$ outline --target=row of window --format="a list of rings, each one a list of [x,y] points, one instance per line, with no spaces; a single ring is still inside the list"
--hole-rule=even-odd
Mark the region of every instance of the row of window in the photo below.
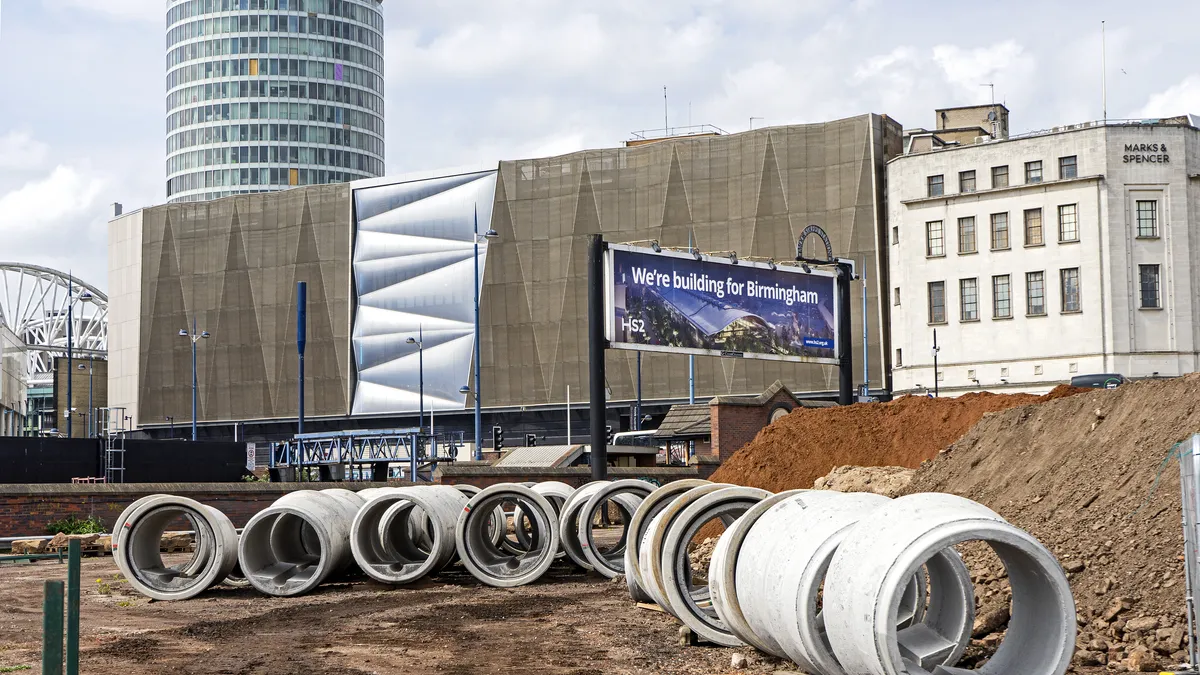
[[[1080,271],[1078,267],[1059,269],[1059,291],[1060,311],[1064,313],[1081,312],[1080,289]],[[1045,271],[1026,272],[1025,282],[1026,316],[1042,316],[1047,313]],[[959,321],[970,322],[979,321],[980,290],[978,278],[959,279]],[[992,319],[1012,319],[1011,274],[991,276],[992,306]],[[946,281],[934,281],[927,284],[928,322],[932,324],[942,324],[947,322],[947,308]],[[900,305],[900,289],[895,287],[893,300],[895,305]]]
[[[205,105],[178,111],[167,116],[168,133],[184,126],[216,121],[245,120],[298,120],[322,122],[340,125],[344,124],[383,135],[383,119],[372,113],[333,105],[279,102],[244,102],[238,103]]]
[[[1076,203],[1057,206],[1057,242],[1070,243],[1079,241],[1078,209]],[[1042,208],[1025,209],[1023,216],[1024,247],[1045,246]],[[989,216],[990,249],[994,251],[1011,249],[1009,213],[996,213]],[[957,250],[960,255],[978,253],[976,218],[971,216],[957,218]],[[946,253],[946,235],[943,221],[926,221],[926,257],[943,257]]]
[[[167,192],[168,198],[181,192],[207,188],[263,185],[270,186],[315,185],[344,182],[382,175],[382,166],[378,173],[360,173],[323,169],[272,168],[262,167],[204,171],[171,178],[167,182]],[[230,192],[248,192],[254,190],[234,190]]]
[[[1076,178],[1078,174],[1077,156],[1073,155],[1058,158],[1058,179]],[[1043,164],[1041,159],[1024,163],[1024,180],[1026,184],[1041,183],[1043,179]],[[1007,187],[1010,185],[1008,164],[990,168],[992,189]],[[959,193],[971,193],[977,191],[977,179],[975,170],[959,171]],[[945,195],[945,174],[927,176],[927,196],[936,197]]]
[[[167,109],[172,110],[183,105],[205,101],[238,98],[269,98],[275,100],[290,98],[318,100],[355,105],[383,115],[383,98],[371,92],[353,87],[315,82],[266,80],[240,80],[195,85],[175,91],[167,96]]]
[[[314,17],[287,15],[277,16],[259,15],[233,15],[193,21],[173,28],[167,34],[167,49],[182,41],[207,35],[241,32],[282,32],[317,35],[357,42],[369,46],[378,52],[383,53],[383,39],[380,34],[367,28],[346,22]]]
[[[346,168],[376,174],[382,174],[382,161],[353,151],[302,146],[270,145],[262,146],[248,146],[210,148],[181,153],[167,159],[167,171],[169,175],[182,171],[210,166],[265,163],[282,164],[311,164]]]
[[[259,10],[293,11],[331,15],[353,20],[370,26],[379,32],[383,32],[383,19],[380,13],[362,4],[348,0],[187,0],[170,8],[167,14],[167,26],[191,17],[217,12]]]
[[[382,77],[378,74],[355,66],[323,61],[313,61],[302,59],[233,59],[197,63],[177,68],[167,75],[167,90],[195,81],[225,77],[284,75],[336,81],[362,86],[382,95],[384,86]]]
[[[298,124],[236,124],[232,125],[217,125],[180,131],[168,137],[167,154],[198,145],[222,143],[256,141],[284,141],[333,145],[362,150],[380,157],[384,156],[385,145],[382,139],[374,135],[338,127]]]
[[[382,73],[384,62],[381,56],[365,48],[341,42],[306,38],[233,37],[190,43],[169,51],[166,58],[168,69],[189,61],[227,55],[252,54],[281,54],[328,58],[362,65]]]

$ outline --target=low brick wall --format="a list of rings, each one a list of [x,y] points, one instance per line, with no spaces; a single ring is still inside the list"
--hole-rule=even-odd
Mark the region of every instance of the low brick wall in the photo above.
[[[44,534],[48,523],[72,516],[79,518],[95,516],[110,527],[126,506],[144,496],[161,493],[185,496],[216,508],[228,515],[237,527],[242,527],[255,514],[286,493],[299,489],[342,487],[354,490],[370,487],[396,487],[407,483],[381,483],[355,482],[310,484],[286,483],[156,483],[126,484],[0,484],[0,537]]]
[[[483,488],[500,483],[559,481],[576,488],[591,481],[591,467],[547,468],[509,467],[494,467],[483,464],[457,463],[439,466],[434,478],[444,484],[468,484]],[[647,480],[659,485],[682,479],[707,479],[719,465],[707,462],[696,466],[682,467],[611,467],[608,472],[610,480],[633,478]]]

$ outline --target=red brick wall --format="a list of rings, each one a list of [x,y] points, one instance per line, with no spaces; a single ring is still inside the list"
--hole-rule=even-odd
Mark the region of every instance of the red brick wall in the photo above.
[[[438,470],[439,482],[446,484],[469,484],[482,488],[501,483],[560,481],[577,488],[591,481],[590,467],[577,467],[550,469],[507,467],[495,467],[480,465],[442,465]],[[648,479],[660,485],[677,480],[689,478],[708,478],[717,466],[708,463],[690,467],[609,467],[609,480],[631,478]]]
[[[719,459],[722,463],[748,443],[768,424],[770,412],[780,403],[785,404],[790,408],[796,407],[795,401],[785,391],[779,391],[764,405],[714,404],[711,408],[711,417],[713,449],[712,454]]]

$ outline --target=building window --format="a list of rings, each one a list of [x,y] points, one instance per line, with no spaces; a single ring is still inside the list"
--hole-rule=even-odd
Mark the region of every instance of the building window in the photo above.
[[[1068,205],[1062,205],[1058,207],[1058,220],[1059,242],[1069,242],[1078,241],[1079,237],[1077,217],[1077,205],[1072,204]]]
[[[1077,177],[1077,156],[1059,157],[1059,175],[1060,179],[1069,179]]]
[[[990,219],[991,223],[991,249],[994,250],[1010,249],[1008,221],[1008,213],[998,213],[991,215]]]
[[[1136,203],[1137,237],[1154,238],[1159,236],[1158,231],[1157,200],[1138,200]]]
[[[973,169],[969,171],[963,171],[959,172],[960,192],[965,193],[976,192],[976,173]]]
[[[1010,275],[998,275],[992,277],[993,291],[993,317],[998,319],[1011,318]]]
[[[959,254],[967,254],[977,252],[977,242],[975,222],[975,217],[958,218],[958,250]]]
[[[902,348],[896,348],[895,353],[895,367],[902,367],[903,365],[902,352]]]
[[[942,196],[944,193],[944,179],[943,175],[934,175],[927,178],[928,197]]]
[[[1041,365],[1035,365],[1034,368],[1034,374],[1035,376],[1039,376],[1043,375],[1043,366]]]
[[[1080,272],[1079,268],[1068,268],[1060,270],[1062,312],[1077,312],[1081,311],[1079,282],[1080,284]]]
[[[895,286],[894,291],[894,305],[898,306],[901,304],[900,297],[900,288]]]
[[[976,278],[960,279],[961,321],[974,321],[978,320],[978,291]]]
[[[926,223],[927,235],[927,257],[939,257],[945,255],[944,246],[944,232],[943,221],[931,221]]]
[[[1028,209],[1024,211],[1024,226],[1025,246],[1039,246],[1044,245],[1043,229],[1042,224],[1042,210],[1039,208],[1035,209]]]
[[[1140,307],[1147,309],[1161,308],[1160,285],[1160,268],[1158,264],[1152,265],[1139,265],[1140,297]]]
[[[991,171],[992,187],[993,189],[1007,187],[1009,184],[1009,170],[1007,165],[992,167]]]
[[[899,242],[899,233],[898,226],[892,226],[892,244],[896,246]]]
[[[1042,162],[1038,161],[1025,162],[1025,183],[1038,183],[1042,182]]]
[[[1069,362],[1068,367],[1068,371],[1073,374],[1078,372],[1078,362]]]
[[[937,282],[929,282],[928,287],[929,315],[929,323],[934,324],[946,323],[945,300],[945,282],[939,281]]]
[[[1005,378],[1009,377],[1009,368],[1003,366],[1000,370],[1000,374],[1001,378]]]
[[[1032,316],[1038,316],[1045,315],[1044,272],[1030,272],[1026,274],[1027,315]]]
[[[972,369],[967,369],[967,378],[972,381],[976,381],[977,379],[976,374],[976,370]]]

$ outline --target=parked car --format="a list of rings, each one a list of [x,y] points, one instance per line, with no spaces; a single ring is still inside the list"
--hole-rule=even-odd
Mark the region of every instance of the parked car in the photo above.
[[[1074,387],[1095,388],[1113,389],[1129,381],[1123,375],[1110,373],[1108,374],[1095,374],[1076,376],[1071,379],[1070,385]]]

